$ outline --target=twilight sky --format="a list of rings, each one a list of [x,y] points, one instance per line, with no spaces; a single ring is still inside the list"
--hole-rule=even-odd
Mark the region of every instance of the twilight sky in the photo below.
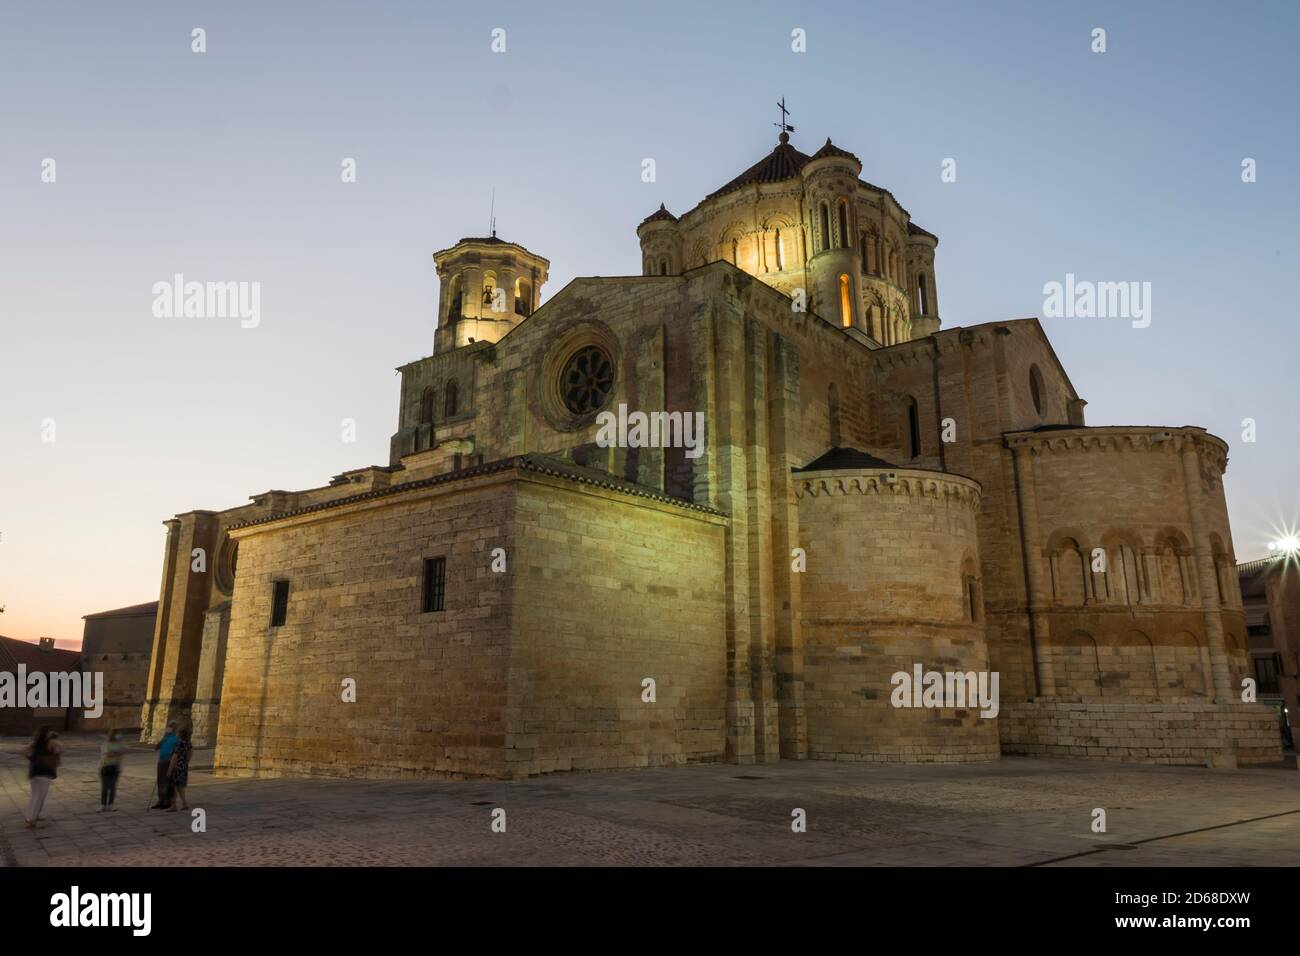
[[[828,136],[863,159],[863,178],[890,189],[918,223],[941,238],[935,266],[945,327],[1042,314],[1044,282],[1079,279],[1152,282],[1151,327],[1116,319],[1044,319],[1045,327],[1087,406],[1089,424],[1201,424],[1230,443],[1227,489],[1238,559],[1258,558],[1278,529],[1300,518],[1299,431],[1289,394],[1296,364],[1297,184],[1300,3],[771,3],[97,2],[7,5],[0,13],[0,588],[0,634],[78,643],[82,614],[157,599],[166,519],[184,510],[229,508],[268,488],[315,488],[345,469],[386,462],[400,385],[394,367],[431,351],[436,301],[431,252],[485,231],[494,186],[499,234],[552,260],[547,298],[575,276],[639,274],[636,224],[662,201],[679,214],[772,149],[779,97],[792,109],[793,145],[812,153]],[[261,322],[154,317],[152,286],[179,272],[194,280],[261,282]],[[340,183],[343,158],[357,160],[357,183]],[[206,29],[207,53],[191,53],[192,28]],[[656,159],[658,182],[641,182],[642,158]],[[1093,28],[1106,29],[1107,53],[1090,52]],[[957,183],[940,182],[943,159],[957,160]],[[1258,182],[1241,182],[1243,158],[1257,160]],[[490,52],[492,29],[506,30],[506,53]],[[356,419],[356,443],[341,440],[341,419]],[[791,52],[793,29],[806,30],[807,53]],[[1256,419],[1257,441],[1242,442],[1242,419]],[[41,182],[44,159],[56,160],[56,183]]]

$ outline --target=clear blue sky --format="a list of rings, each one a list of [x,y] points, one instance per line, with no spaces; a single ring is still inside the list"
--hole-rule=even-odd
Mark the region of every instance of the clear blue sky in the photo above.
[[[865,178],[888,188],[940,242],[936,265],[941,316],[948,327],[1040,314],[1044,282],[1077,277],[1152,282],[1153,324],[1142,330],[1120,320],[1048,319],[1045,326],[1096,423],[1202,424],[1231,443],[1228,489],[1238,559],[1260,556],[1274,528],[1297,519],[1297,426],[1290,396],[1297,350],[1295,305],[1300,3],[1147,3],[383,3],[78,3],[6,5],[0,17],[0,449],[0,634],[77,640],[82,614],[157,597],[165,519],[183,510],[233,507],[257,491],[319,486],[344,469],[385,461],[399,393],[394,366],[430,352],[435,304],[431,252],[486,229],[493,186],[500,234],[552,259],[550,295],[575,276],[638,273],[637,223],[663,201],[680,213],[771,149],[781,95],[793,111],[794,145],[811,152],[828,136],[863,159]],[[179,272],[193,279],[260,281],[262,323],[153,318],[151,286]],[[342,158],[358,160],[358,183],[339,183]],[[206,28],[208,52],[190,53],[191,28]],[[958,183],[940,183],[940,162],[957,159]],[[1242,158],[1258,161],[1258,183],[1240,182]],[[1089,52],[1093,27],[1107,30],[1107,53]],[[40,183],[43,158],[57,160],[57,184]],[[340,419],[357,420],[356,444],[340,441]],[[658,182],[641,182],[641,158],[657,160]],[[494,27],[506,29],[507,54],[489,51]],[[808,53],[790,52],[792,29],[806,30]],[[1258,421],[1258,442],[1240,441],[1244,417]],[[41,442],[43,419],[56,420],[56,442]]]

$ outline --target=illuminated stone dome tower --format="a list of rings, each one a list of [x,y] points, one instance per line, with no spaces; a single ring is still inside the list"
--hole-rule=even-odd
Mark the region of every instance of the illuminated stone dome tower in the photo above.
[[[519,245],[498,238],[494,232],[487,238],[463,238],[452,247],[434,253],[433,257],[440,282],[438,321],[433,352],[440,353],[478,342],[496,342],[536,308],[540,300],[540,289],[548,277],[549,261]]]
[[[644,275],[673,275],[723,259],[792,297],[803,289],[810,309],[870,345],[888,346],[932,334],[940,329],[933,261],[938,238],[911,222],[910,215],[888,191],[861,179],[862,163],[855,155],[827,141],[811,156],[793,147],[784,128],[773,151],[678,218],[662,205],[638,226]]]

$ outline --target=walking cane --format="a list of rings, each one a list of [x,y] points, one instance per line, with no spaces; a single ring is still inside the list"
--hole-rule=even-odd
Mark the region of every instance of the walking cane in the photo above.
[[[150,794],[149,801],[145,810],[152,809],[153,803],[153,796],[157,789],[157,781],[155,780]]]

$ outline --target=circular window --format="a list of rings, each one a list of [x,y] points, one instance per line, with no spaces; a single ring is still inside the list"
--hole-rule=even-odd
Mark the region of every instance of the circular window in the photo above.
[[[1042,402],[1042,389],[1041,374],[1037,366],[1033,365],[1030,370],[1029,380],[1031,396],[1036,412],[1041,416],[1043,411]]]
[[[563,403],[570,412],[579,416],[587,414],[603,406],[610,396],[613,384],[613,364],[608,354],[598,346],[591,345],[580,349],[569,358],[562,371],[560,384]]]

